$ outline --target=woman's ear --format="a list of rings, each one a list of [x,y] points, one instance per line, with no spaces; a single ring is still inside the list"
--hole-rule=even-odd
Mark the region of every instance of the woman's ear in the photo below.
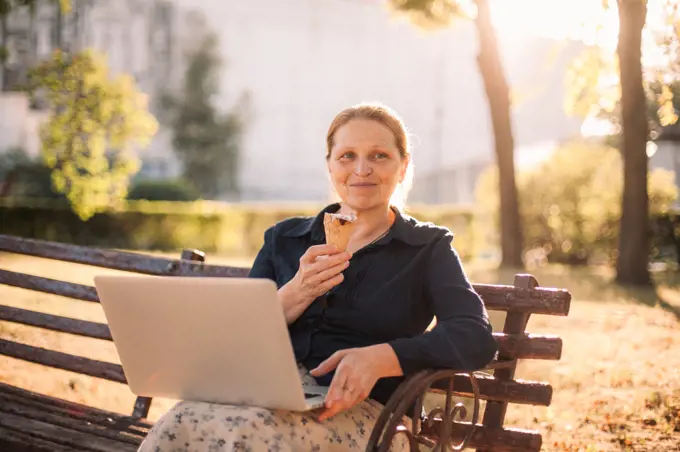
[[[402,166],[400,176],[399,183],[403,183],[406,177],[410,163],[410,154],[407,154],[402,160]]]

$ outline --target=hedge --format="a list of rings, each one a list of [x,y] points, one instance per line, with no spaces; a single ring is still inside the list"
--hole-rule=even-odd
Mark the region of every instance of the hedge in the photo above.
[[[97,214],[86,222],[80,220],[65,203],[42,199],[0,199],[0,233],[25,237],[97,247],[139,250],[173,251],[185,248],[197,248],[209,253],[238,256],[254,256],[261,246],[265,230],[277,222],[290,217],[314,215],[324,206],[309,204],[286,205],[280,204],[234,204],[206,201],[188,202],[128,201],[125,207]],[[470,208],[453,206],[435,207],[416,206],[408,210],[409,214],[423,221],[429,221],[449,227],[455,234],[454,245],[464,260],[474,254],[475,242],[473,222],[474,217]]]

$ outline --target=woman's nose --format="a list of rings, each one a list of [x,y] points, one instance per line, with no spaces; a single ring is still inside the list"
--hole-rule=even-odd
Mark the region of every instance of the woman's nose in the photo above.
[[[358,176],[366,176],[370,175],[373,171],[369,161],[366,159],[360,158],[356,160],[356,164],[354,172]]]

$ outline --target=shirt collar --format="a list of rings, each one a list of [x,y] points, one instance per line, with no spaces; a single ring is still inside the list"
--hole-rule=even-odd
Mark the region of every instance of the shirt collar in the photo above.
[[[396,215],[394,224],[386,236],[377,242],[377,244],[386,244],[395,239],[412,246],[422,246],[430,242],[432,238],[431,229],[429,224],[420,222],[396,209],[395,210]],[[316,242],[325,242],[325,233],[323,225],[324,213],[336,213],[340,208],[340,203],[334,203],[323,209],[317,216],[305,218],[294,226],[286,231],[282,231],[282,235],[288,237],[302,237],[308,235]]]

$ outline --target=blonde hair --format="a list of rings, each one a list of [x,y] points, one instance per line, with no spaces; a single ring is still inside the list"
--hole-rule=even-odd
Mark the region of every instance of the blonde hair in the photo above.
[[[355,119],[364,119],[376,121],[389,129],[393,133],[398,151],[402,159],[408,158],[409,162],[404,179],[396,188],[390,200],[391,205],[403,211],[405,208],[407,198],[413,182],[413,164],[410,158],[411,153],[407,130],[403,121],[395,111],[386,106],[376,103],[363,103],[350,107],[338,113],[331,123],[326,138],[327,149],[326,160],[330,158],[331,152],[334,145],[334,138],[335,134],[340,127]]]

